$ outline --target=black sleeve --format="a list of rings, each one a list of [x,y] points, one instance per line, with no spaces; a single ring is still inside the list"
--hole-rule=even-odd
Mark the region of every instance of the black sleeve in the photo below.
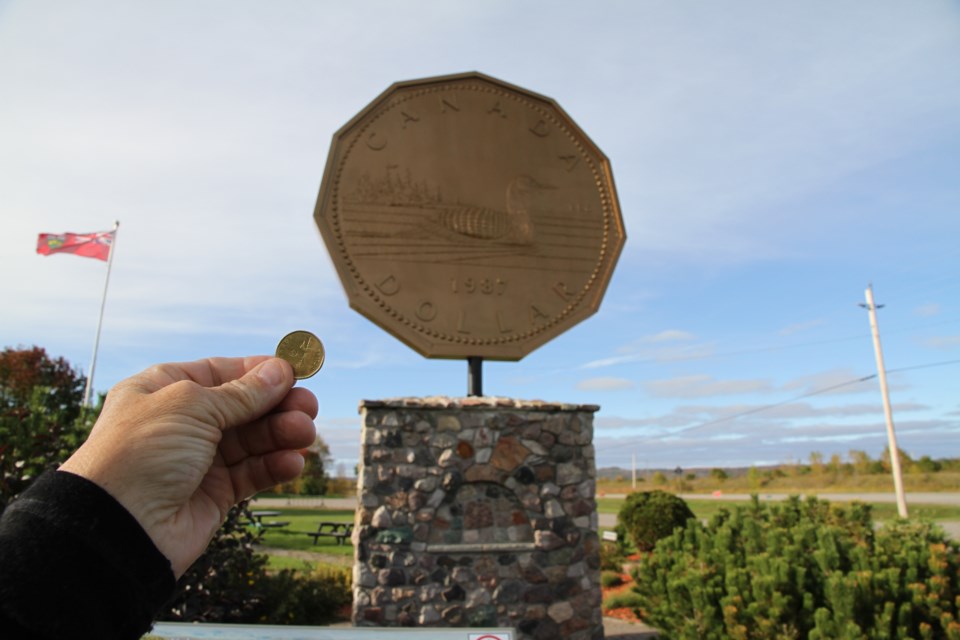
[[[130,513],[99,486],[77,475],[58,471],[45,473],[0,515],[0,637],[11,640],[29,639],[122,640],[139,638],[150,629],[154,615],[172,594],[176,583],[169,561],[156,548],[146,533]]]

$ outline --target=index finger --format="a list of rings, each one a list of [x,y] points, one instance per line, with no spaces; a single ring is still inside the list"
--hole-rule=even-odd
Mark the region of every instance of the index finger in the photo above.
[[[149,368],[131,379],[133,383],[148,392],[153,392],[176,382],[188,380],[205,387],[215,387],[240,378],[258,365],[272,358],[272,356],[260,355],[241,357],[216,357],[187,362],[159,364]]]

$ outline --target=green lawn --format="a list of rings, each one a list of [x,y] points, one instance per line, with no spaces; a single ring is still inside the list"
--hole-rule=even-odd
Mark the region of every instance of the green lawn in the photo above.
[[[321,560],[310,560],[286,556],[282,556],[273,554],[267,554],[267,569],[274,572],[287,569],[296,570],[303,573],[312,573],[316,571],[326,572],[348,570],[353,560],[346,558],[340,562],[329,562]]]
[[[290,522],[288,526],[281,528],[265,528],[261,545],[266,548],[306,551],[349,557],[353,555],[353,546],[347,541],[340,546],[335,538],[321,537],[315,545],[312,538],[306,534],[317,530],[319,523],[325,521],[350,523],[354,522],[354,510],[304,509],[278,509],[282,514],[269,518],[269,520]]]

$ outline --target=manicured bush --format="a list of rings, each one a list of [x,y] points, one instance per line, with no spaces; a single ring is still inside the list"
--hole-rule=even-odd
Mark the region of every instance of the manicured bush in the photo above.
[[[263,599],[257,622],[272,624],[320,625],[349,618],[349,608],[352,602],[352,578],[350,570],[330,568],[306,573],[293,570],[284,570],[279,573],[265,576],[257,586]]]
[[[779,504],[762,504],[755,498],[750,506],[721,511],[706,527],[697,521],[661,540],[652,553],[642,559],[634,574],[636,592],[640,599],[639,616],[662,632],[663,637],[695,640],[808,638],[814,640],[921,638],[960,639],[958,616],[960,588],[960,545],[947,539],[941,528],[928,523],[896,522],[875,532],[869,506],[855,505],[846,510],[812,498],[803,501],[795,497]]]
[[[627,556],[623,552],[621,545],[617,542],[605,540],[601,542],[600,550],[601,570],[619,573],[623,572],[623,566]]]
[[[636,492],[628,495],[620,509],[618,516],[618,534],[622,537],[629,536],[637,551],[644,552],[653,549],[658,540],[672,534],[675,529],[684,527],[688,520],[695,517],[684,500],[673,494],[658,490],[642,492]]]
[[[602,588],[609,588],[622,585],[624,582],[623,576],[618,572],[614,571],[605,570],[602,571],[600,580]]]

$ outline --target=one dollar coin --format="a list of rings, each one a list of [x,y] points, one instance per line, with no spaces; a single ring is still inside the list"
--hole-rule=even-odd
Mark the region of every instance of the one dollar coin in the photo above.
[[[276,349],[276,356],[285,360],[293,367],[295,379],[304,379],[315,375],[323,365],[325,358],[325,351],[322,343],[319,338],[310,332],[299,329],[288,334],[281,339]]]

